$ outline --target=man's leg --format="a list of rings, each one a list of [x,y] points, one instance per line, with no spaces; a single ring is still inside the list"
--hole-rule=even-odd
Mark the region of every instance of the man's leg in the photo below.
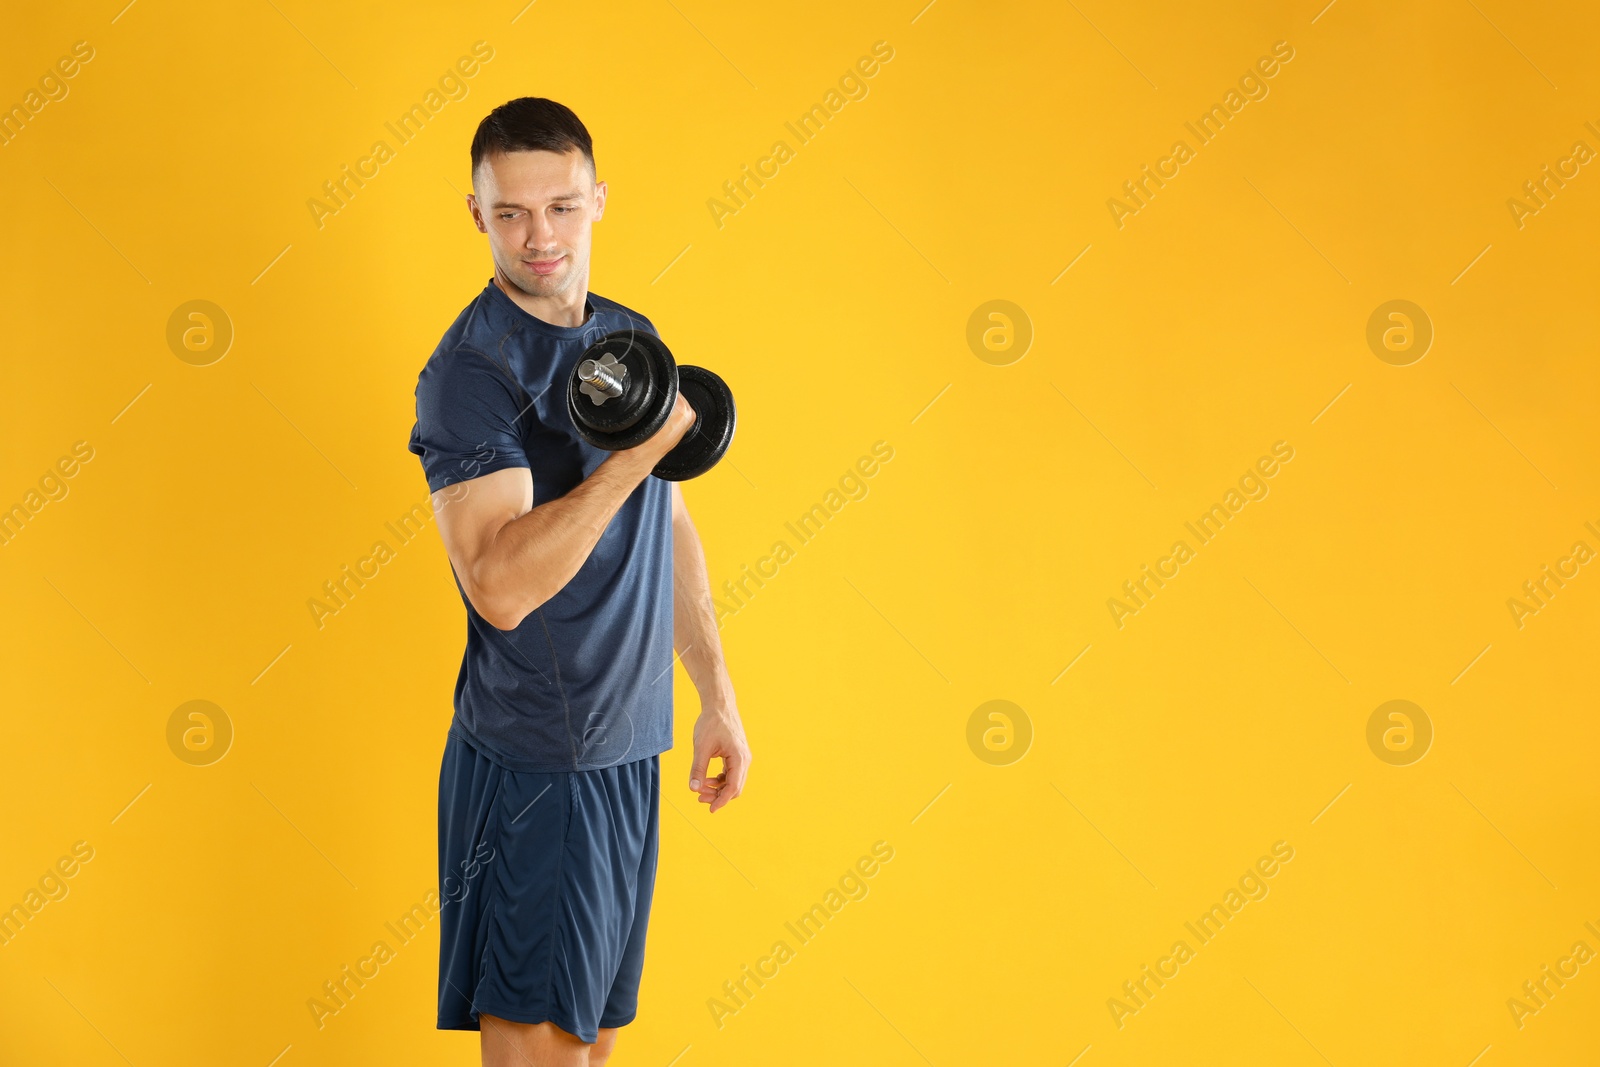
[[[480,1043],[483,1067],[591,1067],[590,1050],[594,1047],[548,1021],[535,1024],[517,1023],[482,1013],[479,1017],[481,1038]],[[601,1042],[605,1042],[607,1031],[600,1031]],[[615,1030],[610,1032],[614,1041]]]
[[[604,1067],[612,1052],[617,1038],[618,1028],[598,1028],[598,1041],[590,1047],[590,1057],[588,1061],[588,1067]]]

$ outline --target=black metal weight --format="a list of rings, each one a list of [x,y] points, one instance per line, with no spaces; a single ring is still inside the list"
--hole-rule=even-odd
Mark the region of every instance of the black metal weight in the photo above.
[[[652,472],[656,477],[671,481],[681,481],[696,477],[710,470],[727,451],[735,431],[736,413],[731,390],[719,376],[701,367],[685,365],[678,368],[678,387],[696,413],[695,423],[657,465]]]
[[[654,334],[626,329],[607,334],[583,353],[574,368],[568,384],[568,411],[580,436],[591,445],[613,452],[637,446],[658,432],[672,411],[680,388],[696,414],[695,424],[651,472],[664,480],[681,481],[703,474],[719,461],[731,443],[735,425],[735,410],[731,391],[719,376],[698,366],[677,367],[669,350]]]
[[[676,367],[669,350],[656,336],[642,331],[620,330],[609,333],[585,351],[573,371],[568,390],[568,408],[578,433],[589,443],[604,450],[617,451],[640,445],[663,426],[675,403],[677,391]]]

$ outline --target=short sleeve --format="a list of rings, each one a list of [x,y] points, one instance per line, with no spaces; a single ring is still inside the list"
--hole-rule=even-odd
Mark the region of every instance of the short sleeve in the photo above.
[[[416,419],[408,449],[420,457],[430,492],[506,468],[530,466],[517,425],[525,409],[519,402],[519,391],[507,372],[496,366],[486,355],[465,347],[435,354],[420,373],[415,393]]]

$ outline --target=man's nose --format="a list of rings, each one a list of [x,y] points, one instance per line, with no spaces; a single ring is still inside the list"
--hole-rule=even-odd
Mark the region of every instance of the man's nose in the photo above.
[[[552,247],[556,243],[554,229],[549,219],[541,214],[534,216],[528,232],[526,243],[528,248],[535,250],[540,250]]]

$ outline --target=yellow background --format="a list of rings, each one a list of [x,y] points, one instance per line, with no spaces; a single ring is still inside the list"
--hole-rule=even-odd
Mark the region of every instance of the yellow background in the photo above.
[[[1475,2],[1198,5],[831,3],[787,10],[728,3],[197,4],[110,0],[11,11],[0,47],[0,102],[15,103],[79,39],[96,55],[0,154],[5,328],[0,506],[10,507],[79,439],[96,454],[1,552],[5,708],[0,906],[16,902],[80,839],[96,854],[0,953],[0,1062],[23,1064],[477,1063],[476,1036],[435,1031],[436,920],[319,1031],[305,1003],[436,886],[436,779],[464,632],[462,607],[431,527],[319,631],[305,603],[427,493],[408,441],[417,369],[492,268],[463,205],[471,132],[488,108],[522,94],[570,104],[591,129],[611,199],[597,231],[592,289],[650,315],[680,359],[720,371],[739,399],[739,434],[726,463],[684,488],[718,587],[757,559],[879,439],[895,457],[721,632],[756,758],[746,797],[711,817],[686,790],[694,691],[678,669],[677,746],[666,756],[660,868],[639,1019],[623,1031],[615,1064],[1010,1063],[1569,1064],[1594,1061],[1600,964],[1591,962],[1519,1030],[1505,1002],[1600,924],[1594,651],[1600,583],[1592,563],[1519,629],[1505,603],[1597,525],[1595,263],[1600,183],[1592,162],[1519,230],[1505,202],[1600,123],[1592,8]],[[1296,449],[1269,487],[1120,630],[1105,605],[1279,439]],[[1281,39],[1296,53],[1225,131],[1119,230],[1105,205]],[[1106,1005],[1279,840],[1296,850],[1269,887],[1120,1029]],[[305,205],[480,39],[495,58],[321,230]],[[895,859],[720,1030],[706,1005],[880,839]],[[1420,362],[1392,367],[1366,346],[1367,317],[1392,298],[1422,306],[1436,337]],[[1420,762],[1392,767],[1367,748],[1367,717],[1392,698],[1424,708],[1436,737]],[[168,717],[195,698],[223,707],[236,735],[220,763],[186,766],[166,745]],[[192,367],[167,348],[168,316],[194,298],[223,307],[236,335],[220,362]],[[1000,298],[1025,309],[1034,343],[1008,367],[981,362],[965,341],[973,309]],[[967,746],[968,717],[995,698],[1023,708],[1034,736],[1020,761],[994,767]],[[881,39],[895,54],[812,143],[798,148],[785,130]],[[705,202],[783,137],[796,157],[719,230]]]

